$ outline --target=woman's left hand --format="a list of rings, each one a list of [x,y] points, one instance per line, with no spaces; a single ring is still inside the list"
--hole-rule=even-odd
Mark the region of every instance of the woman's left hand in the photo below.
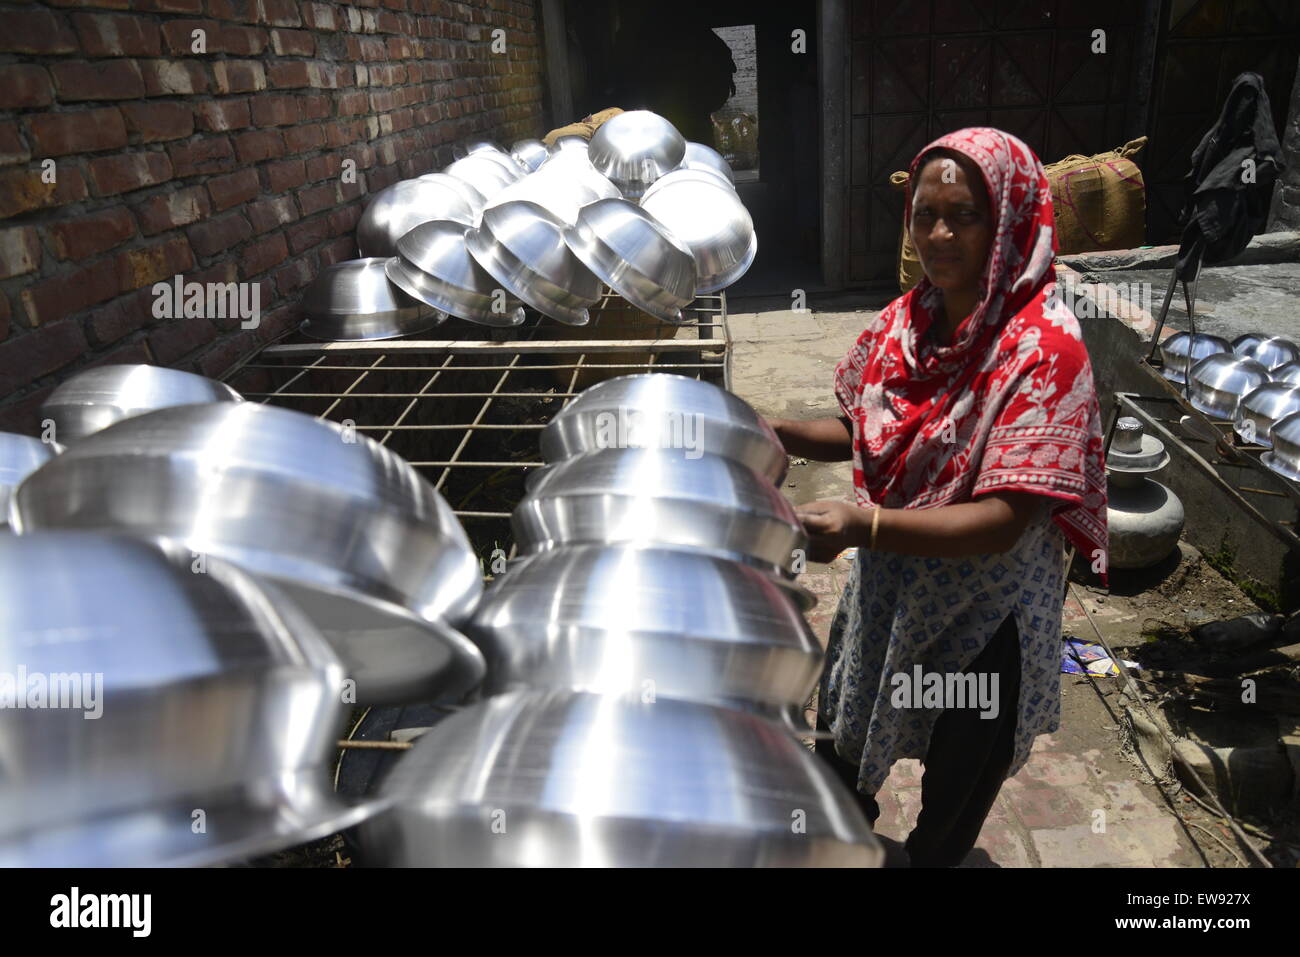
[[[828,563],[844,550],[857,545],[862,541],[864,530],[870,530],[871,511],[845,502],[837,501],[818,501],[797,507],[796,513],[809,537],[809,559],[815,562]]]

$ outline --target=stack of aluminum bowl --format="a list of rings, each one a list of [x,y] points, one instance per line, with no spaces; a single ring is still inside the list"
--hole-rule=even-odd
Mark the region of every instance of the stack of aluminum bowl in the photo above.
[[[312,338],[334,341],[382,340],[423,332],[445,320],[447,314],[414,298],[390,281],[386,273],[387,259],[372,257],[332,264],[322,271],[305,289],[300,303],[304,318],[299,330]]]
[[[583,393],[547,426],[541,443],[548,465],[532,482],[512,521],[521,557],[491,585],[465,629],[487,655],[489,698],[436,725],[400,763],[381,790],[394,809],[366,828],[363,845],[378,863],[418,866],[785,866],[878,865],[883,855],[847,789],[798,739],[802,710],[820,674],[822,652],[801,611],[812,599],[791,574],[806,540],[792,507],[778,489],[788,461],[771,428],[742,400],[714,386],[671,374],[608,379]],[[791,819],[805,824],[792,838]]]
[[[1218,353],[1204,358],[1192,367],[1189,379],[1191,404],[1206,415],[1223,421],[1234,421],[1241,399],[1271,381],[1268,369],[1256,360],[1227,353]]]
[[[1187,384],[1189,370],[1203,359],[1216,354],[1232,354],[1232,347],[1228,341],[1220,337],[1200,332],[1193,337],[1190,333],[1179,331],[1163,339],[1159,346],[1162,363],[1161,374],[1168,380],[1181,384]]]

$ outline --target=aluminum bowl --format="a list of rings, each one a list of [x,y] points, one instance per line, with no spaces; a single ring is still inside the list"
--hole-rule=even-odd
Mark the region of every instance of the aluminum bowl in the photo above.
[[[1295,412],[1278,420],[1269,432],[1273,450],[1261,454],[1261,461],[1275,472],[1293,481],[1300,482],[1300,412]]]
[[[730,560],[682,551],[582,545],[548,552],[519,561],[489,587],[465,631],[486,655],[491,692],[522,686],[562,688],[636,697],[649,687],[657,698],[684,699],[752,709],[775,716],[801,712],[820,676],[823,656],[818,642],[799,610],[800,597],[754,568]]]
[[[701,167],[686,168],[682,167],[662,177],[645,192],[639,201],[643,206],[648,198],[665,189],[682,182],[702,182],[724,187],[735,193],[734,185],[724,177],[712,169]]]
[[[522,324],[526,316],[517,301],[504,296],[499,283],[481,268],[468,253],[465,242],[466,226],[454,222],[436,221],[422,224],[403,236],[397,247],[398,255],[386,262],[385,272],[390,281],[427,305],[466,320],[489,326],[506,327]]]
[[[1271,447],[1271,430],[1275,423],[1293,412],[1300,411],[1300,386],[1276,382],[1262,385],[1244,396],[1239,402],[1234,419],[1234,429],[1245,441]]]
[[[476,225],[487,200],[477,189],[463,180],[443,172],[436,172],[418,176],[413,182],[431,183],[444,187],[459,196],[461,201],[470,207],[473,217],[472,225]]]
[[[460,159],[472,154],[481,152],[496,153],[503,153],[501,147],[495,142],[488,140],[480,140],[452,144],[452,154],[454,159]]]
[[[734,184],[734,175],[729,165],[721,154],[709,146],[698,142],[688,141],[685,146],[685,151],[679,169],[696,169],[718,174],[730,184]]]
[[[118,421],[163,408],[206,402],[239,403],[243,398],[228,385],[193,373],[151,365],[133,364],[98,366],[75,374],[59,385],[41,405],[41,417],[54,423],[53,439],[63,445],[78,441]]]
[[[616,184],[626,198],[636,199],[659,177],[677,168],[685,156],[685,140],[677,129],[664,117],[646,110],[632,110],[613,117],[600,126],[592,136],[589,146],[589,156],[596,169]]]
[[[0,707],[0,760],[6,783],[0,790],[0,866],[56,867],[197,866],[236,861],[335,833],[384,808],[382,800],[350,805],[332,795],[328,771],[345,714],[343,667],[308,619],[277,589],[214,557],[196,575],[189,550],[122,537],[76,532],[44,532],[0,538],[0,672],[19,681],[25,698],[33,687],[58,688],[61,707]],[[202,810],[205,828],[195,830],[195,809]]]
[[[48,443],[28,436],[0,431],[0,533],[8,530],[8,510],[11,493],[26,477],[62,451],[62,447],[54,443]]]
[[[692,252],[640,207],[624,199],[598,199],[582,207],[573,226],[565,230],[564,237],[571,251],[597,276],[634,306],[661,320],[681,324],[688,321],[681,310],[695,298],[696,268]]]
[[[701,177],[709,175],[695,172],[692,178],[683,178],[644,197],[641,206],[689,249],[696,261],[697,273],[696,293],[703,294],[718,292],[741,278],[752,264],[757,252],[757,239],[751,217],[736,193],[721,183],[710,182]]]
[[[1191,369],[1190,404],[1205,414],[1218,419],[1232,421],[1236,414],[1238,404],[1242,397],[1270,381],[1267,368],[1255,360],[1222,353],[1204,358]]]
[[[745,465],[717,456],[680,449],[605,448],[553,464],[531,487],[512,515],[512,525],[521,556],[575,544],[617,544],[685,548],[748,562],[770,573],[792,575],[798,551],[806,548],[806,537],[792,505],[769,480]]]
[[[489,201],[498,193],[523,175],[522,170],[512,161],[505,157],[511,168],[500,162],[490,153],[480,152],[465,157],[450,164],[443,172],[470,185]]]
[[[299,331],[313,338],[330,341],[382,340],[423,332],[445,321],[445,314],[429,307],[390,282],[385,271],[386,258],[364,258],[335,263],[327,267],[308,285],[302,296],[301,307],[305,317]]]
[[[601,293],[600,281],[568,248],[564,240],[564,224],[537,204],[525,201],[516,201],[485,209],[482,225],[466,234],[466,245],[473,258],[510,293],[547,316],[570,325],[586,325],[589,321],[588,307],[596,303]]]
[[[576,223],[581,209],[600,199],[619,197],[619,190],[582,157],[570,152],[561,161],[549,164],[504,189],[492,200],[491,207],[517,201],[533,202],[567,225]]]
[[[1231,344],[1221,337],[1203,333],[1197,333],[1194,341],[1189,333],[1179,331],[1165,338],[1160,344],[1159,348],[1162,361],[1161,373],[1166,379],[1181,384],[1186,383],[1186,374],[1189,369],[1202,359],[1218,354],[1232,354]]]
[[[575,151],[589,157],[590,142],[587,138],[574,134],[569,134],[557,138],[549,148],[549,153],[553,156],[566,152]]]
[[[535,172],[549,156],[550,152],[540,139],[524,139],[516,142],[511,146],[510,154],[514,160],[529,172]]]
[[[469,226],[475,225],[483,207],[467,200],[464,192],[457,188],[452,177],[437,180],[431,178],[400,181],[382,190],[370,201],[357,226],[356,237],[361,257],[389,257],[395,254],[397,241],[408,231],[423,222],[434,220],[451,220]]]
[[[788,457],[773,430],[743,399],[715,385],[680,375],[655,373],[615,377],[590,387],[572,401],[544,428],[539,445],[545,461],[556,462],[599,449],[633,431],[633,438],[646,448],[693,444],[700,450],[745,464],[780,487],[788,468]]]
[[[1270,376],[1274,382],[1295,385],[1300,385],[1300,361],[1289,362],[1270,371]]]
[[[1300,360],[1300,347],[1290,340],[1280,337],[1271,337],[1258,334],[1247,334],[1233,339],[1232,348],[1235,354],[1256,360],[1270,370]]]
[[[360,841],[368,863],[395,866],[671,867],[832,866],[879,867],[884,854],[851,795],[829,766],[788,732],[756,716],[729,709],[673,700],[647,702],[597,694],[523,690],[486,699],[447,718],[428,731],[394,769],[379,793],[395,802],[393,811],[364,826]]]
[[[182,406],[131,418],[82,440],[34,474],[14,493],[10,516],[19,534],[54,528],[111,531],[177,540],[199,555],[214,555],[270,578],[299,603],[338,652],[356,685],[358,703],[379,703],[461,696],[480,681],[485,670],[478,650],[452,627],[467,618],[482,591],[480,566],[459,523],[439,494],[401,457],[368,438],[308,415],[253,403]]]

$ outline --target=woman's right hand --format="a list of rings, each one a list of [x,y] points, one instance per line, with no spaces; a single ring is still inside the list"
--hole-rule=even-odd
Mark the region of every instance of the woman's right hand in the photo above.
[[[852,433],[849,420],[844,417],[826,417],[811,420],[767,419],[768,424],[776,434],[787,454],[824,462],[849,461],[852,457]]]

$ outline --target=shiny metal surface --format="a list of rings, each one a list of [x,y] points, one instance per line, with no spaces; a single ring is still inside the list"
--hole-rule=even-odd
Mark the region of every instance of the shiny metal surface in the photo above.
[[[601,448],[628,437],[649,448],[689,444],[700,450],[740,462],[771,480],[779,488],[788,470],[788,457],[771,427],[743,399],[711,383],[675,374],[656,373],[615,377],[588,388],[562,409],[543,430],[540,443],[543,459],[556,462]]]
[[[1192,405],[1209,416],[1223,420],[1233,421],[1240,398],[1269,381],[1268,369],[1254,360],[1227,353],[1209,356],[1193,366],[1190,378],[1190,400]]]
[[[525,315],[517,300],[497,294],[502,285],[481,268],[469,254],[465,242],[466,227],[458,222],[437,221],[422,224],[408,233],[399,241],[396,256],[385,263],[385,273],[389,279],[407,293],[429,306],[463,319],[485,325],[502,327],[518,325],[524,321]]]
[[[1293,481],[1300,482],[1300,411],[1279,419],[1273,426],[1270,432],[1272,451],[1261,454],[1261,461],[1274,471]]]
[[[1274,382],[1265,384],[1246,394],[1239,402],[1234,416],[1234,429],[1244,440],[1268,447],[1272,445],[1271,434],[1274,424],[1294,412],[1300,412],[1300,386]]]
[[[643,198],[641,206],[690,249],[697,266],[696,295],[716,292],[727,287],[743,276],[752,264],[757,252],[757,239],[751,217],[736,193],[722,184],[706,181],[697,173],[655,191]]]
[[[467,191],[450,176],[435,174],[428,177],[398,182],[378,192],[370,202],[357,225],[356,238],[361,257],[389,257],[395,254],[397,241],[408,231],[421,223],[433,220],[449,220],[469,226],[476,225],[485,201],[476,203],[467,198]]]
[[[565,230],[564,237],[571,251],[597,276],[634,306],[659,319],[680,324],[687,321],[681,310],[695,298],[696,270],[694,258],[689,250],[646,212],[632,202],[619,198],[597,200],[582,207],[573,226]]]
[[[31,437],[14,433],[0,432],[0,533],[8,530],[8,507],[11,493],[25,478],[46,462],[62,451],[62,447],[54,443],[47,443]]]
[[[275,581],[304,609],[338,652],[356,685],[358,702],[371,703],[462,695],[483,678],[482,655],[452,627],[468,616],[482,591],[479,566],[461,526],[439,494],[405,460],[375,442],[335,424],[284,409],[245,403],[183,406],[129,419],[83,440],[33,474],[14,494],[11,516],[19,533],[55,528],[112,531],[176,540],[199,554],[225,558]]]
[[[1289,362],[1270,371],[1271,380],[1275,382],[1296,385],[1300,385],[1300,361]]]
[[[729,165],[721,154],[713,148],[702,143],[687,141],[682,162],[679,168],[684,169],[700,169],[719,174],[730,183],[734,184],[734,175]]]
[[[659,177],[677,168],[685,155],[686,143],[679,131],[664,117],[646,110],[632,110],[613,117],[600,126],[593,135],[589,145],[589,156],[596,169],[617,185],[627,199],[636,199]]]
[[[240,403],[243,398],[228,385],[193,373],[153,365],[133,364],[99,366],[74,374],[59,385],[41,405],[41,418],[54,421],[54,440],[63,445],[77,441],[123,419],[167,407],[207,402]]]
[[[1202,359],[1217,354],[1232,353],[1231,344],[1222,337],[1198,332],[1194,340],[1189,333],[1180,331],[1168,336],[1161,342],[1159,349],[1162,360],[1161,374],[1167,379],[1181,384],[1187,382],[1186,373]]]
[[[537,171],[512,184],[495,196],[490,205],[495,206],[514,201],[530,201],[546,210],[563,223],[571,225],[577,221],[580,209],[602,198],[619,197],[619,189],[599,173],[582,156],[571,151],[554,162],[548,163]]]
[[[549,156],[550,152],[542,141],[537,139],[524,139],[516,142],[511,146],[510,155],[528,172],[535,172]]]
[[[503,163],[496,160],[491,153],[479,152],[455,161],[443,170],[445,174],[455,177],[470,185],[482,195],[486,201],[490,201],[498,193],[523,175],[522,169],[506,157],[506,161],[514,169],[514,173]]]
[[[398,866],[665,866],[879,866],[884,855],[851,795],[825,762],[803,747],[793,735],[760,718],[733,710],[660,698],[652,703],[612,696],[562,692],[520,691],[484,700],[445,719],[424,735],[380,789],[396,806],[362,829],[362,845],[370,862]]]
[[[570,134],[558,137],[550,147],[549,151],[552,156],[568,151],[577,151],[585,156],[589,155],[590,141],[582,136]]]
[[[564,240],[563,223],[538,205],[523,200],[488,208],[484,213],[481,225],[466,234],[466,245],[472,257],[508,291],[546,316],[571,325],[586,325],[589,321],[588,308],[598,300],[601,290],[598,278],[572,254]]]
[[[444,321],[445,315],[413,298],[389,281],[385,271],[386,259],[374,257],[334,263],[322,270],[304,291],[300,305],[305,318],[300,327],[301,332],[313,338],[330,341],[380,340],[422,332]]]
[[[273,587],[214,557],[196,575],[190,551],[123,537],[73,532],[0,537],[0,673],[11,679],[9,698],[20,688],[25,707],[10,699],[0,711],[0,761],[6,785],[0,789],[0,866],[47,867],[199,866],[237,860],[320,837],[356,823],[383,807],[383,801],[350,806],[331,794],[327,772],[346,709],[342,700],[344,669],[308,619]],[[52,690],[42,707],[30,694],[42,685]],[[195,830],[194,809],[202,809],[204,829]]]
[[[657,180],[642,196],[640,201],[643,206],[646,198],[677,183],[686,182],[702,182],[722,186],[734,192],[735,188],[733,183],[715,170],[705,167],[698,166],[690,168],[680,167]]]
[[[711,702],[733,707],[755,707],[773,713],[803,707],[821,675],[822,648],[801,614],[799,597],[758,570],[734,561],[685,551],[597,546],[576,546],[538,554],[515,564],[489,587],[465,630],[485,654],[489,669],[488,690],[499,691],[518,686],[564,688],[637,697],[652,687],[655,697]]]
[[[806,537],[790,503],[768,479],[744,465],[721,457],[679,449],[605,448],[553,464],[530,488],[511,516],[519,553],[525,555],[574,544],[619,544],[689,548],[724,557],[743,559],[766,570],[789,574],[795,563],[795,550],[806,548]]]
[[[477,152],[502,153],[502,149],[495,141],[485,140],[469,141],[453,144],[452,153],[454,159],[459,159]]]
[[[1233,339],[1232,348],[1235,354],[1258,361],[1267,368],[1271,370],[1295,361],[1300,360],[1300,347],[1290,340],[1281,337],[1267,336],[1260,334],[1247,334]]]

